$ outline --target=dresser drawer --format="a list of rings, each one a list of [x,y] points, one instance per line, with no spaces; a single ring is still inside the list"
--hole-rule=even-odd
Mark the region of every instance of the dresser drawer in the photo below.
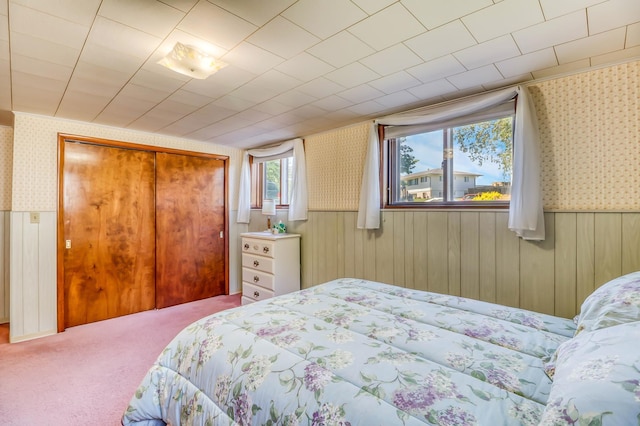
[[[245,253],[242,257],[242,266],[260,271],[271,273],[275,273],[274,265],[274,261],[272,258]]]
[[[274,276],[268,273],[261,272],[250,268],[243,267],[242,274],[242,279],[245,284],[250,283],[254,285],[262,287],[269,290],[274,290]]]
[[[271,241],[254,239],[242,238],[242,249],[243,253],[257,254],[263,256],[274,257],[274,243]]]
[[[252,284],[248,282],[243,282],[243,298],[245,297],[253,300],[254,301],[258,301],[270,298],[274,296],[273,292],[262,287]]]

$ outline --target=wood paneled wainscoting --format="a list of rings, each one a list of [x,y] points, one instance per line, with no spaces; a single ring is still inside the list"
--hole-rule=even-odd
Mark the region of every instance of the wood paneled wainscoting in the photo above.
[[[507,211],[444,211],[432,212],[410,211],[383,211],[381,229],[374,231],[356,229],[357,212],[329,212],[313,211],[306,222],[288,223],[289,232],[301,233],[302,286],[306,288],[338,277],[364,278],[402,286],[468,297],[570,318],[576,314],[584,298],[596,288],[614,277],[640,269],[640,213],[560,212],[545,213],[546,240],[542,242],[524,242],[507,229]],[[250,230],[260,230],[264,220],[259,211],[253,213]],[[278,220],[286,221],[286,211],[278,212]]]

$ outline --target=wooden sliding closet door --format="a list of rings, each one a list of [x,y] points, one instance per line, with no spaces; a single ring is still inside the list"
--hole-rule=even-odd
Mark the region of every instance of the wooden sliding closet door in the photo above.
[[[63,191],[63,224],[66,247],[64,251],[64,323],[66,327],[102,320],[151,309],[155,307],[155,238],[154,153],[150,152],[66,141],[64,148]]]
[[[165,153],[156,153],[156,307],[160,308],[219,295],[225,294],[225,239],[223,233],[225,229],[225,166],[223,160],[203,157]]]

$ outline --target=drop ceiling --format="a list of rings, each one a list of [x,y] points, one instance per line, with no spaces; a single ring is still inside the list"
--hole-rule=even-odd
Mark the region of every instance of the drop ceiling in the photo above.
[[[241,148],[254,147],[294,137],[310,135],[390,113],[518,83],[564,75],[616,63],[640,59],[640,0],[625,0],[165,0],[0,0],[0,124],[11,125],[12,110],[187,138]],[[156,64],[177,42],[197,46],[230,64],[206,80],[191,79]]]

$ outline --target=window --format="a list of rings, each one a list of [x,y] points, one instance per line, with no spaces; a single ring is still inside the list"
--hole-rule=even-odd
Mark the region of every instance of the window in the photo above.
[[[460,119],[447,125],[433,126],[410,126],[410,130],[390,132],[399,135],[385,140],[388,165],[387,182],[388,193],[387,205],[434,206],[452,205],[459,206],[485,204],[507,206],[510,196],[513,126],[513,105],[510,110],[502,108],[498,113],[494,111]]]
[[[286,157],[259,162],[254,162],[252,175],[259,177],[254,182],[252,193],[254,194],[254,207],[260,206],[263,199],[273,199],[276,205],[281,206],[289,204],[293,181],[293,157]]]

